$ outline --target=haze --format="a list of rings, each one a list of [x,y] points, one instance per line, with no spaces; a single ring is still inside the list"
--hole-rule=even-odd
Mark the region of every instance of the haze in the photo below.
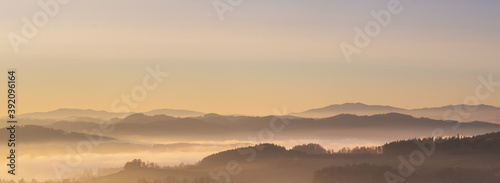
[[[161,86],[148,94],[148,98],[132,111],[140,112],[163,108],[184,109],[225,114],[268,115],[275,108],[286,106],[288,110],[296,112],[336,103],[359,102],[408,108],[431,107],[463,103],[465,97],[473,94],[479,77],[494,73],[494,80],[498,80],[500,59],[498,54],[500,38],[496,35],[500,30],[500,15],[497,11],[500,1],[401,1],[404,12],[392,18],[391,24],[383,29],[361,53],[353,56],[353,62],[347,64],[339,48],[341,41],[352,42],[355,26],[362,27],[371,20],[370,10],[386,9],[387,1],[360,1],[338,2],[306,1],[246,1],[225,15],[224,21],[220,21],[211,2],[110,0],[105,2],[89,1],[74,1],[61,7],[60,13],[32,39],[15,54],[7,38],[0,45],[0,56],[3,70],[14,66],[20,71],[20,113],[47,111],[64,108],[92,109],[109,111],[111,102],[141,83],[147,65],[159,64],[164,71],[172,74]],[[21,18],[30,16],[39,9],[37,2],[11,1],[1,1],[0,7],[4,7],[0,12],[1,36],[9,32],[20,33],[22,23]],[[481,103],[500,106],[500,101],[498,94]]]

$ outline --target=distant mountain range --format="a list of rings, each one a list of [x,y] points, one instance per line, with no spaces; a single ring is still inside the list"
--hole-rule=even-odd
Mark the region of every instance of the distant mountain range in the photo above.
[[[153,110],[143,113],[146,115],[165,115],[175,117],[192,117],[201,116],[205,114],[205,113],[194,111],[187,110],[171,109],[156,109],[158,110]]]
[[[296,117],[305,118],[326,118],[342,114],[367,115],[371,115],[393,113],[407,114],[418,118],[422,117],[439,120],[452,120],[462,122],[469,122],[476,121],[491,122],[500,124],[500,108],[488,105],[451,105],[440,107],[429,108],[407,109],[390,106],[376,105],[369,105],[361,103],[346,103],[344,104],[337,104],[315,109],[311,109],[303,112],[289,114],[285,117],[292,118]],[[117,113],[87,109],[59,109],[54,111],[30,113],[18,115],[18,117],[26,119],[49,120],[55,120],[95,122],[102,119],[124,118],[134,113]],[[189,117],[199,117],[205,115],[205,113],[190,110],[168,109],[157,109],[142,113],[149,116],[158,115],[163,115],[182,118]]]
[[[391,113],[396,113],[407,114],[416,117],[425,117],[440,120],[454,120],[462,122],[481,121],[499,123],[500,125],[500,108],[498,107],[487,105],[451,105],[447,106],[430,108],[408,109],[394,107],[390,106],[374,105],[368,105],[361,103],[346,103],[344,104],[337,104],[315,109],[311,109],[303,112],[289,114],[291,115],[300,117],[319,118],[324,118],[342,114],[369,115]]]
[[[254,117],[248,116],[227,116],[215,114],[206,114],[202,116],[181,118],[164,115],[147,115],[140,113],[136,113],[121,119],[116,118],[112,120],[112,132],[104,134],[104,143],[113,143],[104,147],[99,152],[113,152],[113,148],[131,149],[135,152],[144,149],[144,145],[136,142],[176,142],[225,141],[246,142],[271,138],[277,141],[300,140],[310,140],[329,141],[341,139],[369,139],[375,141],[389,141],[400,139],[431,136],[437,128],[444,132],[439,136],[469,136],[500,131],[500,124],[485,122],[463,122],[438,120],[426,118],[417,118],[406,114],[392,113],[361,116],[350,114],[341,114],[326,118],[309,118],[273,116]],[[24,124],[19,129],[19,134],[23,139],[23,143],[40,144],[47,143],[72,144],[89,138],[94,139],[100,139],[96,135],[102,127],[100,123],[92,120],[95,118],[80,118],[75,121],[62,120],[44,124],[37,123],[37,119],[32,121],[33,125]],[[0,131],[0,137],[8,138],[8,131]]]
[[[130,114],[124,113],[116,113],[104,111],[100,111],[89,109],[70,109],[62,108],[64,109],[53,110],[55,111],[30,113],[19,115],[17,116],[21,118],[34,119],[50,119],[54,120],[89,121],[95,121],[100,119],[104,119],[108,120],[114,118],[124,118]],[[205,114],[201,112],[192,111],[188,110],[168,109],[158,109],[144,112],[144,114],[149,115],[161,115],[159,114],[175,117],[190,117],[201,116]]]
[[[198,117],[176,118],[164,115],[150,116],[138,113],[113,122],[115,130],[109,136],[115,138],[129,140],[140,138],[164,139],[173,141],[200,140],[225,140],[229,139],[236,140],[247,140],[249,136],[259,135],[263,129],[268,128],[272,125],[274,129],[283,126],[284,130],[276,133],[275,140],[281,140],[300,138],[324,139],[345,138],[379,138],[387,140],[405,138],[428,136],[436,129],[441,129],[445,131],[444,136],[454,136],[458,133],[465,136],[500,131],[500,124],[484,122],[467,122],[461,123],[454,121],[437,120],[426,118],[416,118],[409,115],[396,113],[380,114],[369,116],[360,116],[349,114],[341,114],[333,117],[316,119],[310,118],[280,118],[276,116],[253,117],[243,116],[225,116],[214,114],[208,114]],[[85,130],[99,129],[99,124],[91,122],[61,121],[44,126],[50,128],[78,132]]]

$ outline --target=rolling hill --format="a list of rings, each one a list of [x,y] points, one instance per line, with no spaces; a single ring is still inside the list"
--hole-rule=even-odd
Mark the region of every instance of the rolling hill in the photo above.
[[[312,109],[302,112],[290,114],[299,117],[321,118],[325,118],[341,114],[369,115],[391,113],[398,113],[407,114],[416,117],[423,117],[440,120],[454,120],[462,122],[479,121],[491,122],[500,124],[500,108],[498,107],[487,105],[450,105],[446,106],[429,108],[407,109],[399,108],[390,106],[374,105],[368,105],[361,103],[347,103],[343,104],[337,104],[315,109]]]
[[[108,136],[123,139],[133,139],[138,138],[145,139],[152,138],[156,139],[181,140],[248,140],[248,136],[254,136],[264,129],[270,129],[270,125],[282,127],[282,130],[273,134],[274,139],[291,139],[304,138],[317,139],[340,138],[359,138],[393,140],[415,137],[428,136],[436,129],[442,129],[444,132],[443,136],[454,136],[458,133],[465,135],[476,135],[489,132],[500,131],[500,124],[484,122],[467,122],[447,121],[424,118],[417,118],[409,115],[397,113],[390,113],[367,116],[361,116],[349,114],[342,114],[327,118],[314,119],[310,118],[281,118],[277,116],[254,117],[242,116],[225,116],[213,114],[209,114],[199,117],[176,118],[163,115],[150,116],[142,114],[133,114],[114,123],[115,131]],[[91,130],[99,127],[97,123],[81,122],[58,122],[46,127],[79,132],[84,129]]]

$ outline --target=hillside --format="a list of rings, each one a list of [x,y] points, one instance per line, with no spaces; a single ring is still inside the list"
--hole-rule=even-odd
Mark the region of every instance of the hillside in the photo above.
[[[113,123],[116,130],[108,135],[116,138],[132,140],[131,136],[138,137],[142,139],[155,138],[174,140],[222,140],[227,139],[227,135],[236,140],[247,140],[248,136],[254,135],[264,128],[269,128],[271,121],[278,126],[283,126],[283,130],[278,133],[277,139],[292,139],[306,136],[312,138],[326,139],[355,137],[360,138],[378,138],[387,141],[416,137],[429,136],[434,129],[441,129],[446,133],[442,136],[453,136],[458,133],[468,136],[500,131],[500,124],[481,122],[459,123],[455,121],[447,121],[424,118],[416,118],[409,115],[393,113],[368,116],[360,116],[348,114],[341,114],[333,117],[317,119],[305,118],[282,118],[278,116],[253,117],[243,116],[225,116],[213,114],[209,114],[199,117],[176,118],[163,115],[150,116],[142,114],[134,114]],[[91,130],[99,127],[98,123],[82,122],[59,122],[47,127],[72,131]],[[389,130],[391,135],[386,135]]]
[[[217,182],[217,178],[225,177],[234,182],[252,182],[275,183],[302,182],[325,183],[339,182],[360,183],[370,182],[377,183],[387,183],[386,176],[387,172],[397,174],[400,166],[399,154],[389,153],[383,154],[308,154],[287,149],[281,146],[273,144],[261,144],[257,145],[232,149],[215,153],[204,158],[198,163],[194,165],[185,165],[173,167],[162,167],[152,162],[146,162],[136,159],[125,163],[125,170],[118,173],[93,179],[89,182],[115,182],[126,183],[145,182],[200,183]],[[414,167],[416,171],[409,177],[405,177],[405,182],[416,183],[422,182],[441,183],[466,183],[478,181],[489,183],[495,183],[500,181],[500,159],[497,158],[500,153],[497,147],[500,141],[500,132],[457,139],[451,137],[442,140],[437,149],[440,153],[436,153],[425,158],[425,163]],[[399,140],[383,145],[388,151],[395,146],[405,146],[408,142],[415,143],[411,140]],[[465,154],[461,153],[463,148],[475,148],[483,150],[471,152]],[[229,170],[239,171],[229,175]]]
[[[410,115],[416,117],[421,117],[439,120],[454,120],[462,122],[480,121],[491,122],[500,124],[500,108],[498,107],[487,105],[451,105],[439,107],[408,109],[394,107],[390,106],[374,105],[369,105],[361,103],[346,103],[344,104],[337,104],[324,107],[291,114],[292,115],[300,117],[321,118],[325,118],[342,114],[367,115],[371,115],[389,113],[398,113]]]
[[[384,154],[393,155],[403,154],[407,154],[411,153],[414,149],[419,149],[418,143],[424,144],[424,143],[428,144],[432,143],[435,147],[435,152],[440,153],[466,154],[481,153],[500,153],[500,132],[494,132],[496,133],[491,133],[469,137],[464,137],[456,136],[445,138],[437,137],[439,138],[430,138],[403,140],[388,143],[383,146]]]

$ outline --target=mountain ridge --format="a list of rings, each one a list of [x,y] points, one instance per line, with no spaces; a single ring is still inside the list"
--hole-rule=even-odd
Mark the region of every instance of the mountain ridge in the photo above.
[[[187,110],[179,109],[157,109],[144,112],[118,113],[101,110],[87,109],[63,108],[45,112],[35,112],[31,113],[21,114],[17,116],[18,118],[39,119],[69,120],[74,120],[84,118],[90,118],[103,119],[108,120],[114,118],[124,118],[130,115],[141,113],[149,115],[165,115],[175,117],[194,117],[203,115],[204,113],[196,111]],[[7,118],[7,116],[3,116],[2,118]]]
[[[482,121],[500,124],[500,108],[495,106],[482,104],[478,105],[469,105],[465,104],[441,106],[442,107],[432,107],[408,109],[384,105],[369,105],[362,103],[346,103],[342,104],[335,104],[319,108],[312,109],[296,113],[289,114],[298,117],[321,118],[325,118],[342,114],[371,115],[389,113],[396,113],[407,114],[416,117],[425,117],[433,119],[448,120],[447,118],[451,118],[454,120],[461,122]]]

